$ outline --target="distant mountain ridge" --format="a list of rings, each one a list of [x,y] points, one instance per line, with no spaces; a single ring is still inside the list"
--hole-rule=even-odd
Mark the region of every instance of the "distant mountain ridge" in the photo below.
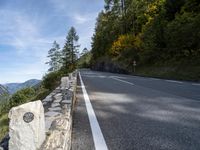
[[[0,84],[0,97],[6,94],[6,95],[10,93],[9,92],[6,88],[5,86],[4,88],[4,86]]]
[[[31,80],[26,81],[23,83],[12,83],[4,84],[4,85],[7,89],[10,94],[12,94],[16,92],[21,89],[29,87],[33,87],[39,84],[40,84],[41,80],[33,79],[29,79]]]

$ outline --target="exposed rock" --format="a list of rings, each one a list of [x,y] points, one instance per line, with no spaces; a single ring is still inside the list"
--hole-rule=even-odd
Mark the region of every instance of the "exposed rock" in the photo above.
[[[10,122],[9,127],[9,136],[10,134],[9,148],[11,150],[34,150],[39,149],[45,138],[45,130],[44,113],[44,109],[42,104],[41,101],[34,101],[36,102],[31,102],[15,107],[12,108],[9,113]]]
[[[9,135],[6,135],[0,143],[0,150],[8,150],[8,146],[9,140],[10,139]]]
[[[61,111],[61,107],[52,107],[54,108],[49,108],[50,111]]]
[[[46,142],[42,145],[41,150],[60,150],[70,150],[71,144],[71,135],[69,134],[71,130],[71,118],[65,117],[63,116],[59,118],[55,120],[54,120],[52,124],[49,132],[50,132],[48,137],[47,138]]]
[[[61,114],[61,113],[53,111],[48,111],[50,112],[45,113],[45,116],[50,117],[55,117]]]
[[[61,80],[61,89],[63,90],[69,88],[69,78],[67,77],[62,77]]]
[[[55,102],[51,104],[51,107],[57,107],[61,105],[59,103],[55,103]]]

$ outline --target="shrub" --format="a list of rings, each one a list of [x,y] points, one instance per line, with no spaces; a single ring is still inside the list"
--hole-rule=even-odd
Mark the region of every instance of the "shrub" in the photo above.
[[[56,72],[51,72],[45,75],[43,78],[42,84],[45,89],[52,90],[60,84],[60,80],[62,76],[62,72],[58,71]]]
[[[32,98],[35,96],[35,90],[32,88],[25,88],[23,89],[22,89],[16,92],[16,93],[12,95],[11,99],[9,100],[10,106],[11,107],[19,105],[27,102]]]

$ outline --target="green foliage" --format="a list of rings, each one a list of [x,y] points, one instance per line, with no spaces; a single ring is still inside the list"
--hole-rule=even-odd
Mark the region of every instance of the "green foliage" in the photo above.
[[[18,91],[14,94],[12,96],[9,101],[11,107],[13,107],[27,102],[30,101],[33,96],[35,96],[35,90],[32,88],[25,88],[23,89]]]
[[[80,58],[78,60],[78,68],[89,68],[90,66],[91,56],[92,58],[91,53],[92,52],[84,52]]]
[[[139,37],[138,36],[130,35],[121,35],[112,45],[110,52],[112,56],[112,57],[116,62],[116,60],[121,63],[126,64],[126,67],[127,69],[132,67],[132,63],[135,59],[137,62],[139,58],[138,54],[140,51],[140,42],[141,42]],[[124,59],[125,58],[127,59]]]
[[[62,64],[61,65],[62,61],[61,54],[59,44],[58,45],[56,41],[55,40],[52,47],[48,52],[48,56],[50,59],[50,61],[45,63],[48,64],[49,64],[50,68],[48,70],[49,72],[56,71],[57,71],[61,68]]]
[[[66,42],[64,46],[62,51],[63,59],[64,64],[62,65],[66,68],[67,68],[71,71],[75,69],[76,65],[76,61],[78,57],[77,55],[78,53],[78,48],[81,46],[77,44],[78,40],[79,40],[79,36],[78,36],[74,27],[71,27],[66,38]]]
[[[62,76],[62,72],[58,71],[56,72],[51,72],[45,75],[43,78],[42,84],[44,88],[50,90],[51,91],[52,90],[60,84],[60,80]]]
[[[153,0],[149,1],[141,0],[105,0],[105,10],[100,13],[98,17],[95,29],[95,33],[92,39],[92,56],[91,60],[92,68],[101,68],[101,70],[108,70],[109,66],[106,60],[112,60],[114,64],[118,63],[121,66],[126,66],[125,68],[130,71],[131,60],[137,60],[138,67],[142,67],[146,65],[156,66],[157,64],[165,66],[167,64],[173,66],[178,64],[184,60],[188,61],[188,65],[200,66],[200,30],[199,26],[200,22],[200,1],[196,0],[189,0],[191,1],[181,0],[177,1],[171,0]],[[173,68],[181,70],[178,66]],[[190,61],[192,58],[193,62]],[[102,59],[107,58],[109,59]]]
[[[200,56],[200,45],[199,41],[200,37],[200,27],[199,29],[200,21],[200,14],[196,14],[188,12],[183,12],[185,13],[176,15],[175,19],[168,24],[166,30],[166,39],[167,49],[169,50],[170,56],[171,57],[176,57],[176,59],[192,57]]]
[[[3,139],[8,132],[8,125],[9,121],[8,117],[8,113],[2,115],[1,113],[0,118],[0,141]]]

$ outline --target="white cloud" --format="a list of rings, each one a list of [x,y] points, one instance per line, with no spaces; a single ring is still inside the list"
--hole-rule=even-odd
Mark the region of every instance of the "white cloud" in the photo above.
[[[12,82],[23,81],[30,78],[41,78],[42,75],[46,72],[47,68],[45,64],[47,52],[50,47],[54,39],[51,37],[48,38],[41,35],[39,26],[41,26],[35,21],[37,20],[31,20],[31,17],[21,13],[13,11],[7,10],[1,10],[0,12],[0,16],[2,16],[1,20],[0,21],[0,44],[12,46],[13,48],[13,53],[16,53],[20,58],[25,59],[29,58],[31,59],[29,60],[34,59],[35,63],[34,64],[23,62],[23,60],[18,60],[22,62],[22,64],[18,65],[17,64],[17,68],[13,67],[14,68],[8,68],[6,72],[1,72],[0,77],[0,82]],[[60,37],[57,38],[60,39]],[[6,63],[5,66],[6,68]]]
[[[76,23],[78,24],[82,24],[88,21],[89,19],[90,18],[77,14],[76,13],[73,17]]]
[[[85,47],[90,48],[91,37],[94,31],[95,19],[99,10],[97,10],[93,4],[100,3],[96,0],[85,0],[84,2],[81,0],[76,1],[72,0],[48,0],[49,8],[45,8],[44,11],[40,8],[37,7],[39,11],[33,13],[28,11],[33,10],[31,5],[27,7],[23,10],[19,9],[22,7],[16,9],[11,7],[2,7],[0,10],[0,46],[3,45],[9,46],[9,51],[6,56],[10,57],[16,58],[18,59],[12,62],[12,58],[4,58],[2,51],[5,53],[5,48],[0,49],[0,82],[10,82],[23,81],[27,79],[34,78],[41,78],[46,71],[48,66],[44,64],[47,60],[46,56],[48,51],[52,45],[52,42],[55,40],[59,43],[61,48],[62,48],[64,44],[67,31],[65,32],[63,28],[73,26],[77,29],[77,32],[80,38],[79,43],[81,46],[80,50]],[[12,64],[1,64],[1,63],[8,62]],[[87,4],[88,8],[84,8]],[[10,68],[6,68],[7,66],[11,66]],[[46,12],[43,14],[39,12]],[[27,61],[30,59],[32,61]],[[25,59],[26,61],[22,60]]]

